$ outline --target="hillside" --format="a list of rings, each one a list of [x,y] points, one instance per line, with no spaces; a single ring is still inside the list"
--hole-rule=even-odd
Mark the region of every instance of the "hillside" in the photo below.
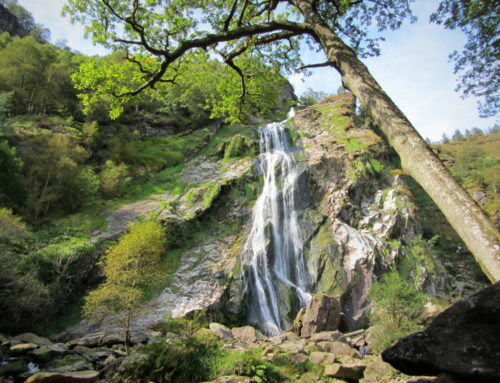
[[[343,87],[337,96],[311,92],[299,101],[276,65],[257,54],[243,54],[232,62],[241,71],[230,69],[205,51],[189,56],[173,70],[171,79],[132,97],[127,94],[150,75],[147,58],[138,68],[129,52],[118,50],[104,57],[88,57],[42,38],[43,30],[28,11],[9,0],[9,6],[32,24],[28,32],[0,34],[0,355],[0,382],[38,382],[289,383],[391,383],[416,381],[382,361],[382,351],[403,339],[389,354],[407,374],[436,376],[445,371],[453,382],[476,377],[475,365],[490,367],[497,351],[484,345],[498,337],[498,284],[490,285],[475,260],[429,196],[401,169],[401,162],[366,109]],[[500,132],[475,132],[432,147],[496,225],[500,226]],[[404,339],[415,339],[422,351],[415,351]],[[419,382],[443,383],[441,378],[422,377]],[[469,323],[470,317],[481,317],[480,325]]]

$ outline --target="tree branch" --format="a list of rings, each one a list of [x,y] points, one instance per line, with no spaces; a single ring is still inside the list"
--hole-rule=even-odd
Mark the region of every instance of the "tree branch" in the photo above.
[[[302,70],[311,68],[326,67],[328,66],[335,67],[335,63],[332,61],[326,61],[326,62],[314,64],[310,64],[299,67],[298,70]]]

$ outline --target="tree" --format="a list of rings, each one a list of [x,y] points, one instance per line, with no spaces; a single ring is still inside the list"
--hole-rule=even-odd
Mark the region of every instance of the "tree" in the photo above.
[[[370,299],[375,303],[370,314],[370,318],[375,321],[376,326],[374,331],[375,339],[374,345],[377,351],[381,351],[388,347],[396,341],[412,332],[419,330],[418,319],[423,311],[426,300],[426,296],[418,290],[412,282],[407,280],[400,275],[397,270],[393,270],[383,275],[382,279],[373,285],[370,295]]]
[[[457,129],[456,129],[451,139],[454,142],[458,142],[463,141],[465,140],[465,136]]]
[[[319,102],[326,97],[327,97],[327,93],[320,91],[314,91],[313,89],[309,88],[299,97],[299,102],[300,106],[306,107],[315,104]]]
[[[314,66],[332,66],[340,73],[344,86],[368,108],[376,123],[399,155],[404,170],[418,182],[436,203],[472,252],[490,279],[500,280],[500,235],[480,208],[457,182],[399,109],[371,75],[359,58],[379,53],[377,39],[367,37],[369,28],[375,26],[378,30],[397,29],[405,18],[412,18],[408,0],[363,0],[359,1],[341,0],[267,0],[255,3],[247,0],[173,1],[146,0],[70,0],[65,9],[71,16],[73,21],[87,25],[86,29],[96,42],[110,48],[128,50],[128,59],[143,73],[141,85],[120,82],[107,92],[118,99],[130,97],[175,79],[175,73],[185,58],[191,54],[209,49],[221,56],[222,60],[241,77],[240,95],[244,97],[247,92],[245,81],[252,74],[242,70],[236,59],[245,54],[253,54],[271,63],[281,63],[285,71],[294,68],[300,63],[298,39],[303,38],[312,45],[319,44],[329,61]],[[97,67],[95,73],[100,73]]]
[[[478,104],[478,108],[482,117],[494,116],[500,109],[500,46],[498,38],[499,31],[500,3],[495,0],[442,0],[436,12],[431,15],[431,21],[443,25],[449,29],[460,29],[467,36],[467,41],[462,52],[454,51],[449,57],[455,61],[455,73],[460,73],[460,85],[456,88],[466,96],[472,95],[483,98],[484,101]]]
[[[0,139],[0,206],[6,206],[12,208],[21,206],[25,201],[27,197],[27,192],[25,182],[22,176],[22,161],[17,157],[15,148],[11,148],[6,140]]]
[[[101,263],[106,280],[97,288],[89,293],[85,299],[84,314],[90,318],[101,319],[104,315],[124,313],[123,321],[125,336],[125,343],[128,353],[130,337],[130,327],[133,311],[143,301],[145,288],[157,284],[161,279],[161,256],[165,250],[166,242],[165,233],[161,224],[157,221],[151,219],[129,225],[129,232],[121,237],[117,244],[109,249]]]

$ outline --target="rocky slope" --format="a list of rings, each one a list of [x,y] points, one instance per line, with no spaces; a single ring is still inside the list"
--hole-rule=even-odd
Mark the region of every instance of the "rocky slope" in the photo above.
[[[291,142],[297,147],[295,155],[302,164],[300,218],[304,233],[304,253],[309,276],[309,292],[322,292],[339,297],[343,314],[342,330],[353,330],[367,325],[368,294],[374,281],[397,262],[410,262],[415,282],[433,295],[443,294],[449,286],[444,268],[436,258],[424,251],[416,255],[411,251],[414,241],[420,233],[416,207],[399,171],[391,164],[389,151],[382,139],[356,119],[354,100],[350,94],[328,98],[321,103],[299,111],[293,120],[288,122]],[[190,162],[178,177],[191,186],[179,196],[168,192],[124,206],[107,217],[108,230],[94,235],[94,241],[115,237],[126,229],[128,221],[153,212],[181,243],[177,263],[164,290],[140,310],[134,323],[141,328],[147,328],[161,321],[165,314],[174,317],[201,315],[227,323],[241,323],[245,321],[245,301],[247,292],[239,257],[249,230],[252,198],[242,198],[249,185],[254,188],[256,175],[250,159],[223,160],[219,157],[202,155]],[[282,289],[283,296],[290,295],[285,311],[290,325],[299,309],[289,291]],[[68,336],[82,335],[96,324],[84,322],[69,332]],[[192,235],[198,230],[206,232],[201,236]]]

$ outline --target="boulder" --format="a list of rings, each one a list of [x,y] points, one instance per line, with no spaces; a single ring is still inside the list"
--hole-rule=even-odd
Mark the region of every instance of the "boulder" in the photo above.
[[[110,349],[106,349],[102,348],[92,349],[82,346],[77,346],[72,350],[76,353],[82,356],[88,361],[93,363],[97,361],[98,360],[103,360],[107,358],[108,356],[112,354],[112,352]]]
[[[334,341],[336,342],[324,341],[319,343],[316,345],[324,351],[335,354],[346,355],[352,357],[358,357],[358,352],[347,344],[342,342]]]
[[[326,352],[312,352],[310,355],[309,359],[312,363],[325,364],[332,364],[336,362],[336,358],[334,354]]]
[[[253,327],[251,326],[244,326],[242,327],[237,327],[232,329],[231,332],[234,338],[237,338],[242,339],[249,342],[254,342],[262,340],[266,337],[260,332]]]
[[[480,382],[500,382],[500,281],[470,296],[461,300],[437,316],[425,331],[409,335],[382,353],[383,360],[389,363],[398,370],[410,375],[433,375],[448,374],[467,381]]]
[[[99,375],[98,371],[88,370],[90,371],[67,372],[63,373],[59,372],[40,372],[36,373],[27,379],[25,383],[90,383],[94,382],[98,379]]]
[[[22,333],[12,338],[13,343],[32,343],[36,344],[40,346],[45,346],[50,345],[54,342],[51,341],[47,338],[39,336],[33,333]]]
[[[356,381],[363,378],[363,374],[366,366],[359,364],[352,364],[348,365],[344,364],[332,364],[325,366],[324,375],[330,377]]]
[[[9,352],[14,355],[21,355],[26,354],[29,352],[38,348],[38,345],[34,343],[19,343],[21,344],[17,344],[10,347]]]
[[[253,383],[256,381],[251,378],[242,376],[223,376],[209,382],[204,382],[207,383]]]
[[[292,331],[302,337],[309,337],[314,333],[326,331],[332,331],[337,330],[340,322],[340,305],[339,300],[335,297],[322,294],[318,294],[314,296],[306,307],[301,309],[297,315],[292,326]]]
[[[310,340],[313,341],[341,341],[344,339],[344,335],[339,331],[322,331],[324,332],[315,333],[311,334]]]
[[[43,368],[51,372],[68,372],[77,371],[90,370],[93,366],[85,358],[79,355],[74,354],[70,354],[63,357],[58,358],[54,359],[44,366],[46,367]]]
[[[221,324],[217,323],[210,323],[209,328],[215,335],[219,336],[219,338],[224,339],[232,339],[233,335],[230,329],[227,327]]]

